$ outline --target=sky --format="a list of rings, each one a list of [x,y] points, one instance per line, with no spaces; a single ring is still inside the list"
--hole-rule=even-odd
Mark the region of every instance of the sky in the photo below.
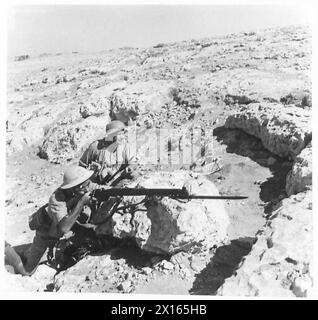
[[[123,5],[119,6],[103,5],[84,6],[80,5],[52,5],[40,6],[30,5],[26,6],[18,5],[10,8],[8,16],[8,28],[7,47],[9,56],[24,54],[36,55],[42,53],[77,52],[96,52],[109,49],[127,46],[138,47],[147,47],[162,42],[170,42],[209,37],[243,31],[273,27],[308,23],[308,10],[295,6],[255,5],[229,5],[225,6],[217,5]]]

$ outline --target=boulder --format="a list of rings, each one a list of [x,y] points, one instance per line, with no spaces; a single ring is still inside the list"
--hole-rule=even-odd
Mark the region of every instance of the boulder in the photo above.
[[[134,213],[128,212],[123,214],[115,213],[107,223],[103,224],[96,229],[97,234],[110,234],[119,238],[134,238],[141,249],[151,252],[157,253],[172,254],[182,251],[190,251],[197,248],[204,250],[210,248],[215,245],[220,245],[228,241],[227,230],[229,223],[229,219],[222,202],[218,200],[195,200],[185,201],[165,197],[161,198],[157,198],[147,202],[146,206],[141,210],[137,209]],[[191,178],[188,173],[181,171],[176,171],[172,173],[151,173],[140,178],[127,186],[134,188],[181,188],[186,180],[190,183],[194,193],[199,194],[219,195],[218,191],[214,184],[204,177]],[[127,204],[139,202],[144,197],[124,197],[123,202]]]
[[[87,256],[85,257],[73,266],[57,274],[54,279],[54,291],[63,292],[113,292],[111,291],[118,292],[117,285],[124,281],[124,271],[123,266],[126,260],[122,259],[113,260],[110,255],[101,255],[99,256]]]
[[[114,91],[124,89],[127,85],[126,81],[116,82],[110,83],[99,88],[94,90],[92,94],[87,101],[85,100],[80,103],[80,113],[83,118],[86,118],[92,115],[98,116],[99,115],[108,115],[110,111],[111,99],[110,99]]]
[[[280,102],[287,105],[289,104],[293,104],[299,107],[312,107],[312,104],[311,93],[307,91],[294,91],[296,92],[292,92],[280,98]]]
[[[92,115],[97,116],[105,114],[109,114],[110,103],[108,99],[94,95],[93,95],[86,104],[81,103],[80,106],[80,113],[81,115],[84,119]]]
[[[26,106],[23,110],[25,112],[16,117],[13,117],[9,123],[9,130],[7,133],[7,142],[8,146],[7,151],[9,153],[20,152],[26,147],[31,147],[36,146],[41,143],[47,129],[54,121],[54,119],[59,117],[60,109],[64,108],[66,104],[65,103],[58,106],[55,104],[50,106],[46,106],[42,104],[34,105],[28,108]]]
[[[107,114],[99,117],[93,116],[87,118],[81,121],[60,121],[51,127],[45,137],[42,146],[41,146],[39,155],[43,158],[53,163],[63,163],[72,160],[80,155],[91,142],[103,136],[105,130],[105,126],[110,120]]]
[[[233,276],[227,279],[217,292],[218,295],[231,296],[259,296],[284,297],[307,296],[310,294],[313,283],[313,272],[312,268],[313,250],[312,227],[312,191],[307,191],[282,200],[279,207],[273,212],[271,217],[263,228],[258,233],[257,240],[251,251],[245,258]]]
[[[49,117],[43,116],[39,116],[30,119],[26,121],[7,136],[8,145],[9,145],[8,151],[11,153],[18,152],[22,151],[25,147],[30,147],[35,146],[40,143],[44,136],[45,132],[45,127],[50,124],[53,120]]]
[[[83,118],[85,118],[91,115],[96,115],[109,113],[111,118],[114,119],[120,120],[127,123],[130,120],[135,120],[138,115],[153,112],[160,111],[162,106],[173,102],[172,92],[174,88],[173,81],[153,80],[151,81],[139,82],[134,84],[128,85],[127,81],[117,81],[106,85],[94,90],[87,102],[82,102],[80,109],[80,112]]]
[[[288,174],[286,178],[286,193],[289,195],[296,194],[311,188],[312,184],[312,147],[311,142],[296,158],[291,171]]]
[[[230,128],[236,128],[241,129],[247,133],[257,137],[261,140],[265,148],[281,157],[291,157],[293,160],[311,140],[311,113],[307,110],[296,107],[284,107],[283,105],[275,103],[254,103],[241,107],[239,111],[226,119],[225,127]]]
[[[138,115],[147,113],[148,112],[159,112],[164,105],[174,102],[171,92],[174,87],[173,82],[161,80],[151,80],[153,81],[138,82],[129,86],[122,90],[115,91],[110,98],[111,107],[110,114],[112,118],[127,122],[130,120],[134,120]]]

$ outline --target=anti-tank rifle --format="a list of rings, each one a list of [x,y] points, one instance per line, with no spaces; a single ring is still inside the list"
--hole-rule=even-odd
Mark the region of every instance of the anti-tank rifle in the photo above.
[[[164,197],[168,197],[178,199],[189,199],[222,200],[240,200],[248,198],[247,196],[223,196],[207,195],[203,195],[189,194],[187,190],[184,188],[179,189],[175,188],[110,188],[106,189],[104,188],[94,190],[92,196],[99,201],[106,201],[109,197],[113,197],[120,196],[118,197],[127,196],[147,196],[151,197],[155,196]]]

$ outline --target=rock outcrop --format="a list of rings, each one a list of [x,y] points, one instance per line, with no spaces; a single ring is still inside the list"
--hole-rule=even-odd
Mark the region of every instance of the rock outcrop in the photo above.
[[[274,103],[253,103],[246,106],[241,107],[238,112],[228,117],[225,124],[226,128],[236,128],[241,129],[247,133],[257,137],[261,140],[265,148],[281,157],[289,157],[293,160],[302,151],[311,140],[311,122],[310,124],[311,115],[310,111],[295,107],[284,107],[283,105]]]
[[[217,200],[192,200],[186,202],[166,197],[151,201],[145,205],[146,210],[134,210],[134,213],[129,212],[122,214],[115,213],[110,221],[96,229],[97,234],[111,234],[116,237],[121,238],[134,238],[141,249],[152,252],[173,254],[179,251],[190,251],[195,248],[199,248],[203,250],[218,245],[227,241],[227,228],[229,224],[229,219],[222,202]],[[219,195],[218,191],[214,184],[207,179],[202,177],[194,179],[190,177],[187,173],[181,171],[172,173],[155,173],[146,175],[129,186],[139,188],[181,188],[186,181],[190,181],[192,190],[196,194],[200,194]],[[124,202],[126,204],[139,202],[144,197],[125,197]]]
[[[111,98],[114,92],[119,90],[123,90],[127,85],[127,81],[121,81],[117,82],[113,82],[106,85],[100,87],[94,90],[88,100],[84,99],[80,104],[80,113],[83,118],[86,118],[92,115],[109,115],[111,108]]]
[[[299,192],[306,191],[312,187],[312,147],[311,142],[307,147],[303,149],[301,153],[297,156],[294,162],[292,170],[288,174],[286,178],[286,191],[288,195],[296,194]]]
[[[110,256],[91,256],[89,257],[85,257],[74,266],[67,270],[58,274],[55,278],[54,285],[54,290],[60,292],[90,292],[92,283],[94,283],[94,292],[111,292],[115,289],[117,284],[119,284],[123,281],[125,275],[120,272],[123,268],[125,261],[124,259],[116,260],[112,260]]]
[[[279,202],[266,224],[257,234],[257,240],[248,256],[244,258],[235,274],[226,280],[217,293],[221,295],[242,296],[302,297],[310,295],[313,284],[313,274],[312,265],[313,261],[312,216],[312,159],[310,112],[298,107],[283,107],[277,104],[250,104],[241,108],[239,113],[229,116],[226,121],[226,128],[239,128],[259,138],[267,149],[282,157],[291,157],[294,161],[293,168],[288,174],[286,180],[286,192],[289,197]]]
[[[99,117],[91,116],[81,121],[65,121],[61,120],[51,127],[48,132],[40,149],[40,156],[45,159],[53,163],[64,163],[78,157],[91,142],[103,136],[105,132],[105,124],[109,122],[109,117],[108,115]]]
[[[120,91],[116,91],[110,98],[111,107],[110,112],[112,118],[127,122],[130,120],[135,120],[137,116],[149,112],[159,112],[163,106],[173,102],[173,97],[172,92],[175,87],[173,82],[169,81],[156,80],[156,81],[139,82],[131,85]]]
[[[312,192],[309,191],[292,196],[282,201],[279,208],[273,213],[271,218],[257,236],[257,241],[254,245],[249,255],[244,259],[235,275],[225,280],[223,285],[216,294],[230,296],[240,296],[303,297],[310,294],[313,283],[312,255],[313,251],[312,232]]]

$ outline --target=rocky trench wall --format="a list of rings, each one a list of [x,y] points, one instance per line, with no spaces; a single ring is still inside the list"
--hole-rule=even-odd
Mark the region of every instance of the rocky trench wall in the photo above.
[[[228,117],[225,126],[229,128],[238,128],[261,139],[265,147],[272,152],[282,157],[291,157],[294,161],[292,169],[288,174],[286,180],[286,192],[288,197],[279,202],[264,226],[256,235],[256,241],[250,253],[243,259],[234,275],[227,279],[217,292],[218,295],[235,296],[307,297],[312,292],[313,280],[312,200],[312,154],[311,135],[310,112],[301,108],[284,106],[276,104],[251,104],[241,108],[240,111]]]

